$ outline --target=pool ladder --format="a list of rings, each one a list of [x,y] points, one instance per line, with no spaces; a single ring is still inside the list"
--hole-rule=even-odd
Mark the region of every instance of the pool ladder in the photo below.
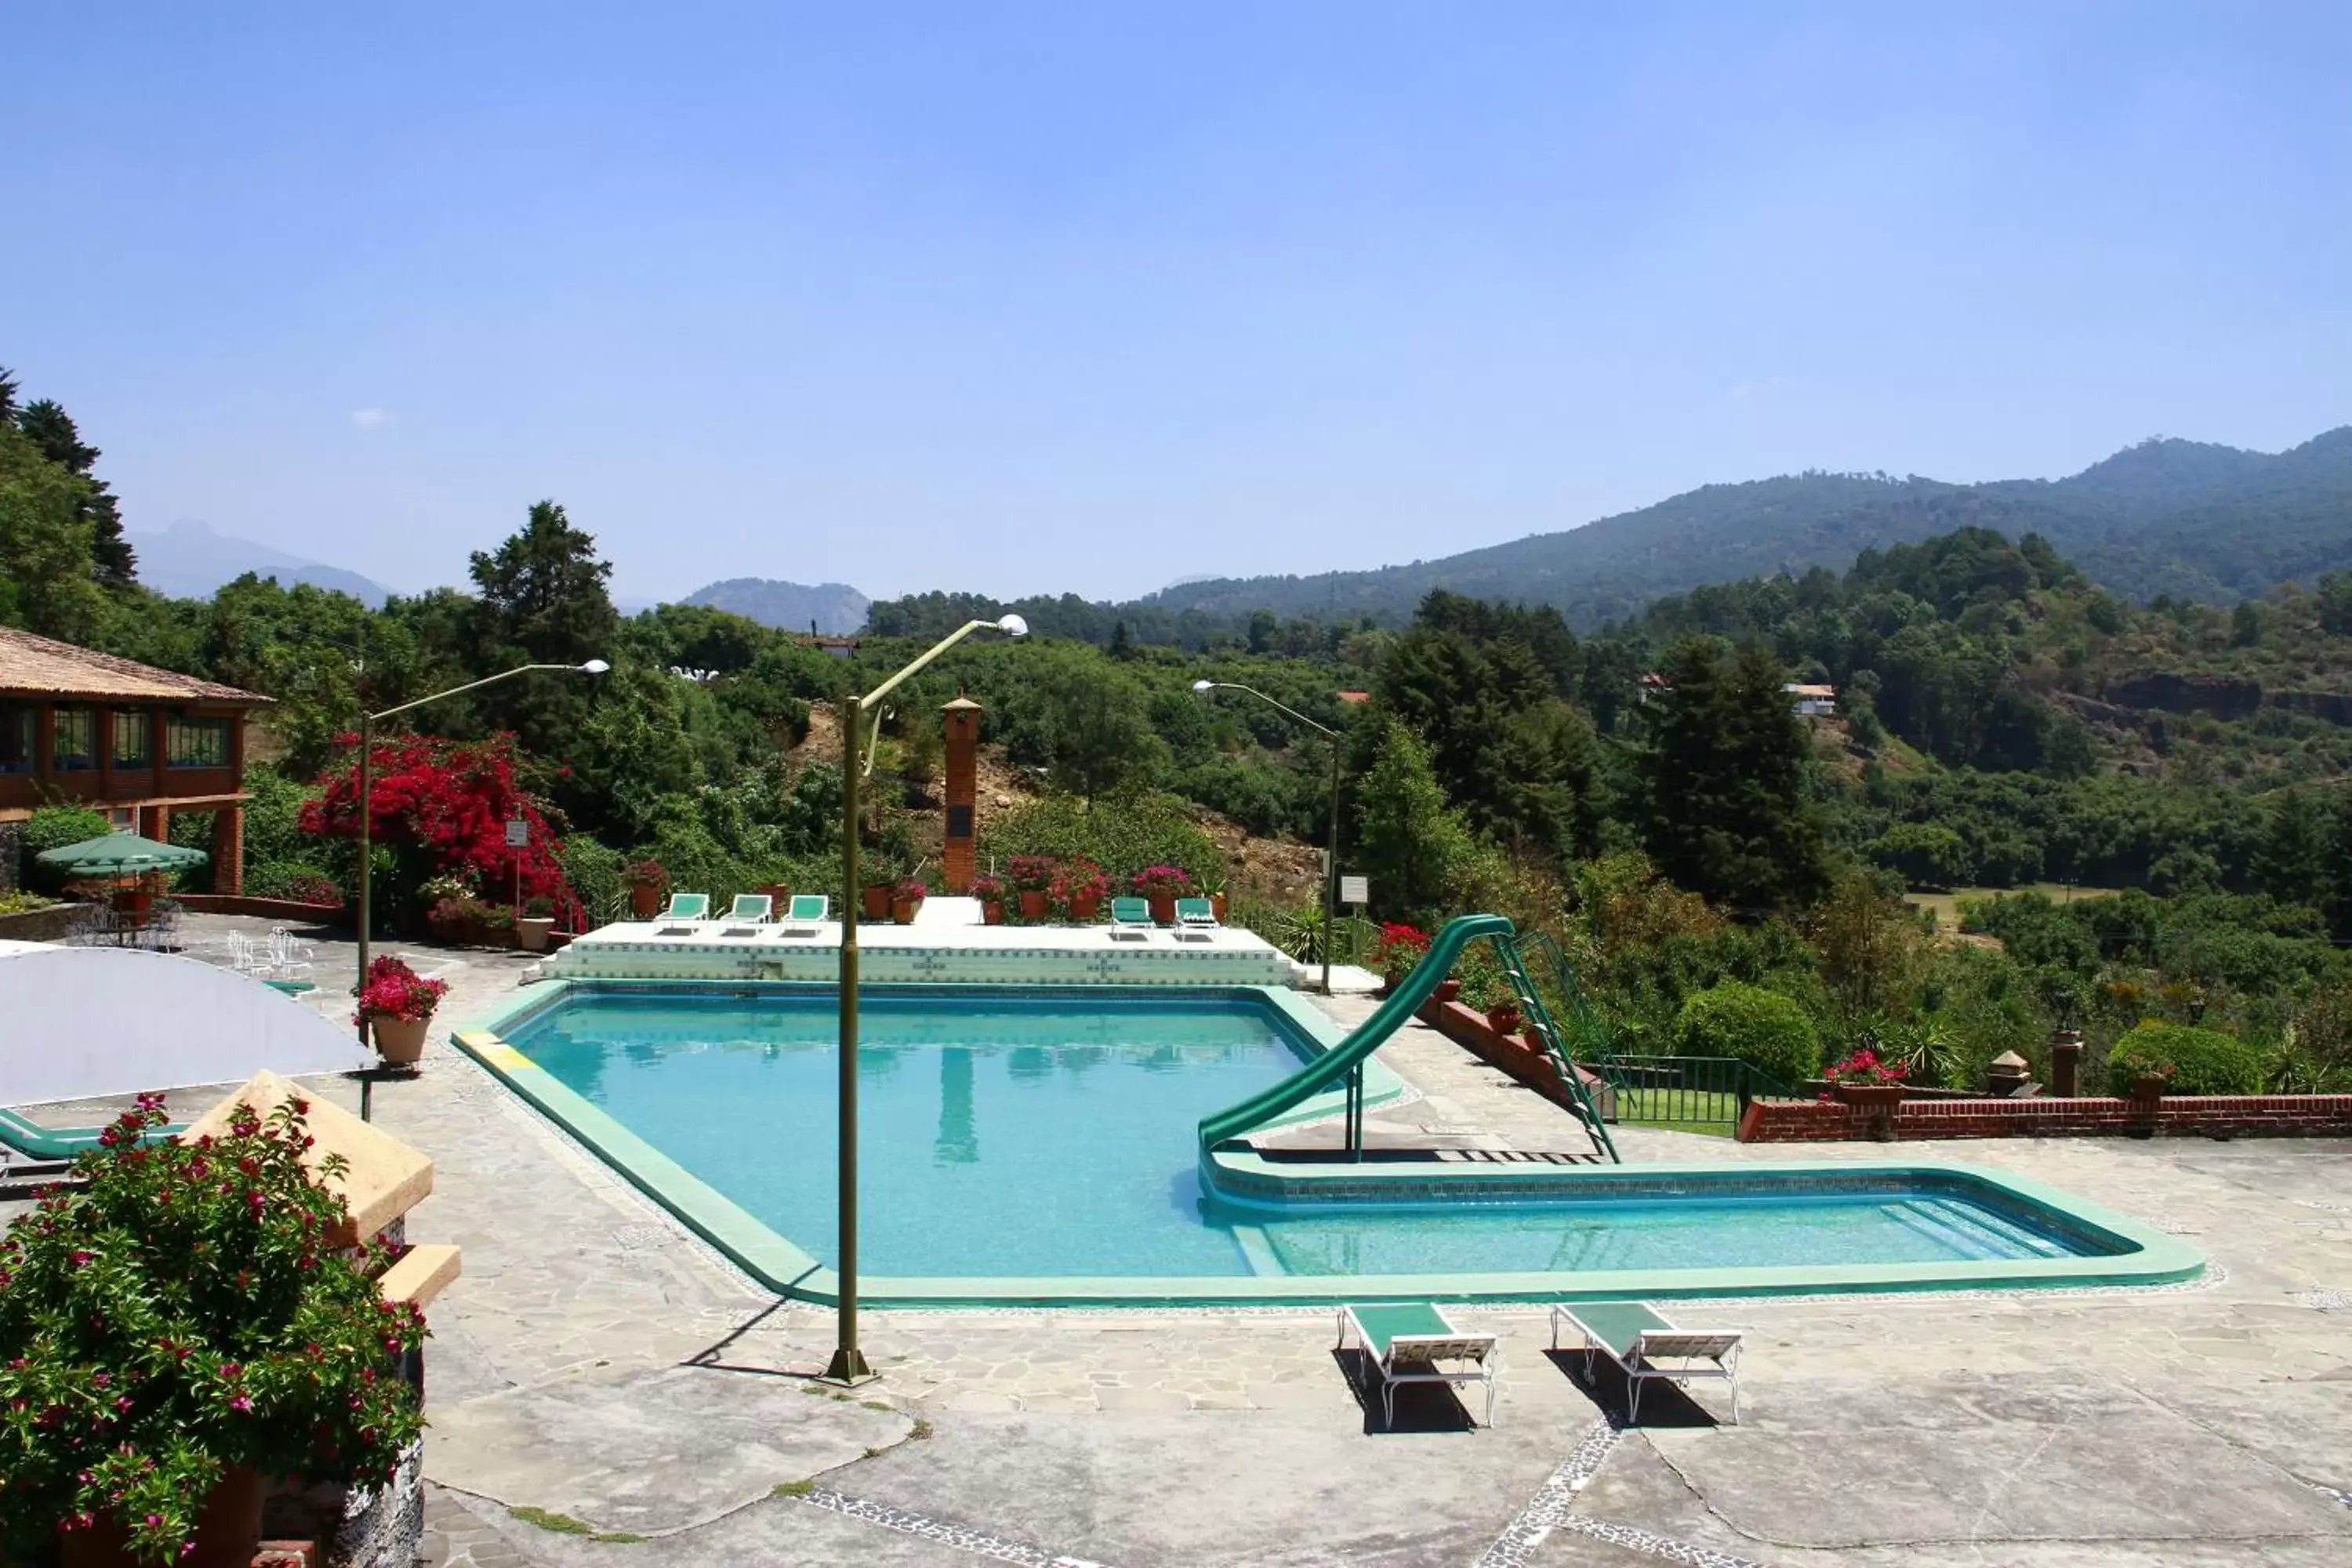
[[[1561,1079],[1574,1100],[1570,1108],[1581,1121],[1596,1153],[1604,1154],[1612,1164],[1622,1161],[1550,1014],[1537,991],[1519,951],[1521,938],[1500,934],[1492,940],[1524,1018],[1549,1052]],[[1557,944],[1539,933],[1537,940],[1549,944],[1565,999],[1571,1007],[1581,1007],[1582,1002]]]

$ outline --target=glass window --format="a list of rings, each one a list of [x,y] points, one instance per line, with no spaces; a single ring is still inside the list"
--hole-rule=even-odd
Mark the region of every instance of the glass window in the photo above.
[[[229,764],[229,720],[173,715],[167,720],[167,765],[173,768],[226,768]]]
[[[53,766],[58,772],[88,771],[97,767],[96,711],[86,708],[58,708],[53,710]]]
[[[148,713],[137,710],[115,710],[111,716],[111,760],[115,767],[142,768],[152,765],[152,722]]]
[[[37,724],[36,710],[32,706],[19,703],[0,704],[0,774],[30,773],[35,764]]]

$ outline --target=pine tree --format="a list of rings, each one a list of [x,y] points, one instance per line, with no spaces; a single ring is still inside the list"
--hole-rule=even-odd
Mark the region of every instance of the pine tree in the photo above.
[[[1460,813],[1451,806],[1432,766],[1430,750],[1408,726],[1391,719],[1380,737],[1372,764],[1358,785],[1358,855],[1370,878],[1374,910],[1385,917],[1428,921],[1452,907],[1460,894],[1457,884],[1473,851],[1470,829]]]
[[[91,529],[90,558],[93,572],[100,582],[117,587],[135,581],[135,554],[124,534],[117,500],[105,483],[94,477],[94,466],[101,451],[81,441],[74,423],[62,406],[51,399],[39,399],[14,411],[16,426],[49,460],[87,483],[78,513]]]

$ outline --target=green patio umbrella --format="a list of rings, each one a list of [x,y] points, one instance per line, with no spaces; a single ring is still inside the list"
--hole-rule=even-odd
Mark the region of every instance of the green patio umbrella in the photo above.
[[[78,877],[128,875],[180,869],[205,864],[209,858],[205,852],[127,833],[116,833],[44,851],[37,857],[38,864]]]

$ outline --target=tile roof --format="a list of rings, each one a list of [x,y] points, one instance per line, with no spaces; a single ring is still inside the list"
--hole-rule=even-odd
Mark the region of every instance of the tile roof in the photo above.
[[[119,700],[196,701],[257,705],[272,700],[249,691],[135,662],[16,629],[0,627],[0,693]]]

